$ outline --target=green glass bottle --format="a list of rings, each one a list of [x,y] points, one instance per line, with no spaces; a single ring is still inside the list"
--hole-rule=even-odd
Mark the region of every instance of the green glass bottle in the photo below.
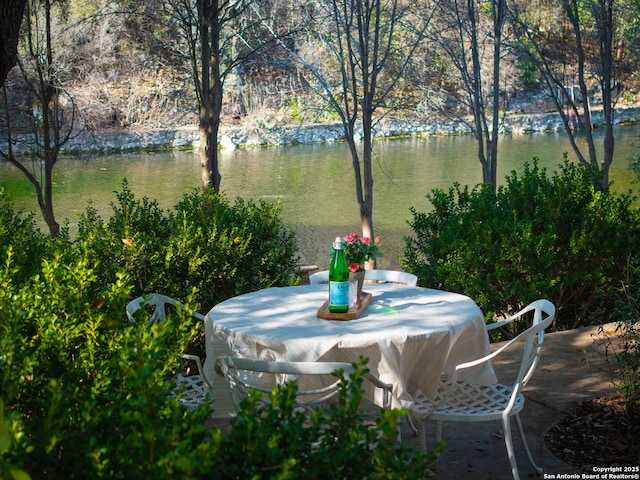
[[[333,247],[334,249],[329,269],[329,295],[328,310],[333,313],[344,313],[348,311],[349,307],[349,272],[344,250],[342,237],[336,237]]]

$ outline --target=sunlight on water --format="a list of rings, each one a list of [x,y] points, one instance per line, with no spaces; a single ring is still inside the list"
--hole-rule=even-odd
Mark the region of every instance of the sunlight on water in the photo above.
[[[296,233],[301,262],[310,263],[326,268],[329,245],[335,236],[359,229],[359,215],[355,200],[353,173],[348,148],[344,143],[244,149],[221,153],[222,188],[229,199],[239,197],[281,204],[283,222]],[[383,257],[379,263],[379,268],[398,268],[404,236],[412,233],[406,222],[411,219],[410,206],[425,212],[431,208],[426,196],[434,188],[448,189],[453,183],[475,185],[481,181],[481,167],[476,158],[476,144],[470,136],[450,136],[422,139],[408,139],[376,142],[374,154],[374,225],[383,242]],[[170,210],[187,192],[200,187],[199,160],[195,152],[163,152],[60,159],[55,170],[55,207],[58,220],[68,219],[73,234],[77,229],[77,214],[84,211],[89,201],[106,220],[110,217],[112,203],[125,177],[137,198],[146,197],[157,200],[161,208]],[[521,171],[523,164],[537,157],[541,166],[552,173],[562,161],[562,154],[571,150],[564,134],[547,133],[502,137],[499,146],[500,161],[498,177],[501,182],[511,170]],[[616,158],[610,172],[616,190],[625,192],[634,186],[628,167],[630,158],[640,153],[639,126],[616,129]],[[9,164],[0,162],[0,183],[6,186],[19,208],[36,211],[37,206],[34,193],[27,181]]]

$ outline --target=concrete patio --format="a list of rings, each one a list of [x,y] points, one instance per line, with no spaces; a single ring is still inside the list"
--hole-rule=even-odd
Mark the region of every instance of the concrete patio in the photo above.
[[[547,334],[545,338],[540,365],[525,390],[526,404],[521,416],[526,435],[535,460],[545,471],[539,478],[562,478],[562,474],[574,474],[589,473],[571,466],[554,456],[545,446],[544,437],[548,429],[562,418],[565,411],[584,399],[612,395],[614,392],[605,355],[605,341],[597,326]],[[447,442],[447,447],[440,457],[432,478],[445,480],[452,479],[512,479],[510,467],[503,438],[501,421],[487,423],[465,424],[444,423],[443,428],[443,437]],[[528,461],[513,424],[514,443],[521,479],[538,477]],[[518,360],[507,357],[493,364],[499,378],[509,374]],[[402,432],[402,441],[418,445],[418,437],[405,425]],[[614,325],[606,325],[606,330],[612,336],[616,336]],[[433,434],[433,424],[427,424],[427,435]]]
[[[526,404],[521,416],[526,435],[535,460],[545,471],[540,477],[531,469],[514,426],[513,439],[521,478],[573,478],[562,475],[589,473],[569,465],[552,454],[546,447],[544,439],[545,433],[564,416],[564,412],[582,400],[596,397],[609,396],[614,394],[605,353],[605,343],[603,334],[599,332],[599,326],[546,334],[540,364],[538,369],[525,389]],[[443,424],[443,438],[447,441],[447,445],[438,462],[431,478],[439,480],[473,480],[478,479],[507,480],[512,478],[510,467],[503,438],[501,421],[484,423],[466,424],[447,423]],[[499,379],[510,376],[520,359],[506,355],[493,364]],[[405,421],[402,426],[402,441],[419,449],[419,440]],[[433,437],[433,423],[427,423],[428,445]],[[606,325],[605,329],[611,337],[617,336],[614,325]],[[215,420],[219,426],[228,425],[228,420]],[[494,344],[491,348],[496,348],[501,344]]]

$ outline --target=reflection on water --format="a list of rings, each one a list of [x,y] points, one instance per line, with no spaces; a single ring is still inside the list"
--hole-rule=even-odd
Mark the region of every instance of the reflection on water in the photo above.
[[[221,153],[222,189],[229,198],[239,197],[280,203],[284,223],[296,233],[301,261],[326,267],[328,249],[333,237],[359,229],[359,215],[355,199],[352,167],[348,147],[343,144],[324,144],[235,150]],[[476,143],[470,136],[449,136],[424,139],[408,139],[376,142],[374,154],[374,227],[383,240],[383,257],[379,263],[380,268],[396,268],[403,245],[403,237],[412,233],[406,222],[411,219],[410,206],[425,212],[431,208],[425,195],[435,188],[447,189],[454,183],[474,185],[482,181],[481,168],[476,156]],[[55,170],[55,207],[58,220],[68,219],[73,233],[77,226],[77,214],[84,211],[89,200],[105,219],[111,215],[111,203],[115,201],[114,191],[120,191],[124,177],[136,196],[156,199],[162,209],[172,208],[186,192],[200,187],[199,158],[192,152],[162,152],[104,156],[85,159],[72,158],[59,160]],[[563,152],[571,152],[566,135],[553,133],[501,137],[498,179],[502,180],[512,170],[521,171],[522,165],[537,157],[541,166],[553,172],[561,162]],[[639,126],[619,128],[616,132],[616,158],[611,170],[611,178],[619,192],[632,188],[632,176],[628,174],[629,159],[638,153]],[[14,197],[17,207],[37,211],[35,196],[27,181],[10,165],[0,162],[0,181]]]

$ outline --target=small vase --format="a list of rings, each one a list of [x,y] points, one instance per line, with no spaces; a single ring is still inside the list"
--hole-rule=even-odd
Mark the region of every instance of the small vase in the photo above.
[[[349,272],[349,281],[352,282],[357,282],[357,297],[359,302],[359,298],[360,299],[365,276],[365,271],[366,270],[362,269],[355,272]]]

